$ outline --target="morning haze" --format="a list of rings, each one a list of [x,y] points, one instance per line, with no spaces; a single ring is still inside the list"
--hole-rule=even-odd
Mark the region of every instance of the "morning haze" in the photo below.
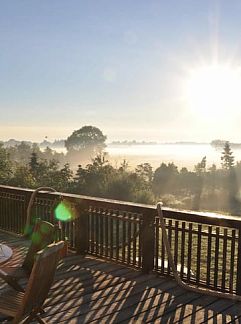
[[[238,107],[240,99],[235,90],[240,83],[240,68],[239,33],[241,21],[238,17],[241,7],[240,2],[214,1],[114,1],[50,1],[46,0],[35,2],[28,0],[19,1],[15,0],[2,3],[0,17],[1,58],[0,62],[1,80],[0,93],[1,119],[0,138],[6,140],[13,137],[19,139],[41,141],[47,136],[52,140],[56,138],[65,138],[74,130],[83,125],[98,125],[108,136],[108,140],[153,140],[161,142],[182,140],[186,141],[209,142],[217,137],[239,142],[239,127],[238,120],[240,113]],[[206,98],[212,103],[212,108],[208,104]]]
[[[1,1],[0,14],[0,288],[0,322],[12,320],[16,323],[67,323],[241,323],[241,134],[240,130],[241,110],[241,0],[9,0]]]

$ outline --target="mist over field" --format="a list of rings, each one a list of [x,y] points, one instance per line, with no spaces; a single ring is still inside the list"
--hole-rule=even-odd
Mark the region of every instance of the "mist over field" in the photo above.
[[[185,167],[192,171],[194,167],[204,155],[207,159],[207,165],[210,166],[213,164],[220,166],[221,160],[220,158],[222,149],[214,147],[209,144],[200,144],[196,143],[188,144],[178,144],[174,143],[170,144],[123,144],[121,145],[108,143],[105,150],[108,160],[115,165],[120,165],[125,159],[131,168],[135,168],[139,164],[147,162],[151,164],[156,169],[162,162],[166,163],[170,163],[172,162],[180,168]],[[241,148],[234,148],[233,150],[236,161],[241,161]],[[62,147],[55,147],[52,149],[57,152],[66,154],[66,148]],[[44,150],[45,148],[40,149]]]

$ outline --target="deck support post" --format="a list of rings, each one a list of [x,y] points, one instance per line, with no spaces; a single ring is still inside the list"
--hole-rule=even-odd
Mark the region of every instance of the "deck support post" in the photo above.
[[[88,217],[88,210],[86,204],[78,204],[78,205],[77,209],[78,213],[77,217],[74,222],[75,224],[75,244],[76,252],[79,254],[86,254],[88,250],[89,246],[89,237],[88,232],[89,234]]]
[[[141,241],[142,265],[142,272],[144,273],[148,273],[153,270],[154,266],[154,257],[155,237],[155,226],[154,228],[155,215],[152,213],[147,215],[143,215],[143,220],[142,224],[141,237],[140,236]]]

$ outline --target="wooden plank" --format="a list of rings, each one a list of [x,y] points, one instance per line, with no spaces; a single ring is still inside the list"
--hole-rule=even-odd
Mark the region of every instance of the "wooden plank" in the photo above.
[[[141,312],[140,312],[130,319],[129,323],[139,322],[142,323],[146,323],[150,321],[154,321],[157,320],[158,322],[163,321],[161,322],[166,323],[164,318],[170,317],[172,313],[177,311],[177,309],[188,303],[192,303],[194,301],[199,298],[200,295],[191,292],[187,293],[186,291],[182,289],[182,293],[179,295],[173,296],[169,296],[169,297],[164,304],[159,306],[159,304],[155,302],[155,299],[152,303],[150,308],[149,306],[149,309],[142,308]]]
[[[105,307],[101,303],[99,308],[93,310],[89,308],[83,313],[82,307],[74,307],[67,312],[63,312],[62,314],[58,314],[54,317],[48,320],[61,322],[64,321],[69,321],[72,317],[77,317],[76,319],[79,323],[88,322],[90,321],[94,323],[100,321],[104,323],[111,319],[112,322],[115,317],[116,323],[122,320],[122,317],[119,317],[119,314],[123,315],[129,319],[131,312],[133,315],[133,310],[140,304],[138,303],[144,302],[147,300],[150,302],[154,298],[161,300],[162,296],[163,290],[159,288],[153,288],[149,287],[146,289],[142,289],[139,293],[135,293],[136,290],[130,289],[129,294],[118,302],[117,303],[113,297],[111,304],[109,300]],[[176,285],[173,281],[171,282],[164,282],[163,285],[165,290],[176,291],[182,291],[178,286],[176,289]],[[170,295],[167,291],[165,295]],[[117,316],[119,320],[116,320]],[[171,283],[172,285],[170,289]],[[144,286],[147,287],[147,285]]]
[[[129,296],[133,295],[133,290],[136,296],[138,294],[142,294],[145,290],[149,289],[148,282],[154,287],[152,288],[158,289],[158,287],[168,285],[166,282],[161,282],[157,278],[153,278],[148,281],[141,276],[135,280],[129,281],[114,287],[114,290],[108,287],[102,291],[98,290],[93,293],[89,294],[79,295],[78,291],[77,294],[72,294],[72,298],[67,299],[58,301],[59,300],[51,300],[51,295],[48,304],[49,308],[46,308],[47,314],[48,316],[57,315],[59,307],[63,313],[68,312],[70,313],[67,315],[68,319],[71,313],[76,317],[76,311],[82,316],[82,320],[85,316],[89,317],[87,316],[91,309],[92,315],[89,316],[92,317],[94,313],[99,313],[103,312],[105,308],[111,307],[112,304],[115,303],[115,305],[120,304],[126,301]],[[81,321],[81,318],[78,319]]]
[[[196,320],[197,314],[200,312],[204,312],[210,305],[211,304],[217,300],[217,298],[215,297],[200,295],[201,296],[190,303],[186,304],[183,304],[174,311],[171,313],[166,314],[162,317],[162,321],[168,324],[181,323],[198,323]]]
[[[207,307],[202,311],[198,312],[195,317],[196,322],[199,323],[205,323],[209,321],[215,323],[217,323],[215,319],[216,316],[220,313],[224,313],[229,307],[235,303],[230,300],[226,299],[217,299],[217,300],[208,307]],[[241,303],[239,303],[240,304],[241,306]]]
[[[175,281],[153,275],[143,275],[139,272],[114,263],[102,261],[93,257],[83,257],[72,255],[63,260],[59,265],[55,282],[52,287],[46,303],[46,319],[51,323],[82,323],[90,321],[99,322],[117,322],[124,321],[130,323],[136,321],[143,323],[150,321],[169,323],[177,323],[228,322],[241,322],[241,302],[236,303],[225,299],[217,299],[213,297],[188,292],[177,286]],[[0,233],[0,239],[13,247],[16,253],[12,261],[19,264],[26,252],[29,241],[13,238],[7,234]],[[126,238],[129,238],[129,230],[126,225]],[[235,238],[234,232],[232,232],[232,244]],[[130,259],[126,250],[126,259]],[[231,247],[231,257],[233,252]],[[222,282],[224,286],[224,276]]]

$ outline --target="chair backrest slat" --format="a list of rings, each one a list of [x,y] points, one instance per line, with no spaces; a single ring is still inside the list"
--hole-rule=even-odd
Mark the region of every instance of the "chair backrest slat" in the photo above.
[[[31,236],[31,244],[29,248],[22,266],[30,275],[35,259],[35,257],[37,252],[43,249],[48,245],[54,242],[55,238],[55,226],[52,224],[46,221],[38,220],[36,224],[35,225],[34,230]]]
[[[49,245],[48,245],[46,249],[38,252],[37,254],[36,261],[34,265],[26,288],[23,301],[22,306],[18,313],[16,317],[21,319],[23,315],[28,313],[34,310],[40,310],[45,300],[46,299],[52,283],[53,282],[56,269],[59,259],[59,254],[64,245],[63,241]]]

